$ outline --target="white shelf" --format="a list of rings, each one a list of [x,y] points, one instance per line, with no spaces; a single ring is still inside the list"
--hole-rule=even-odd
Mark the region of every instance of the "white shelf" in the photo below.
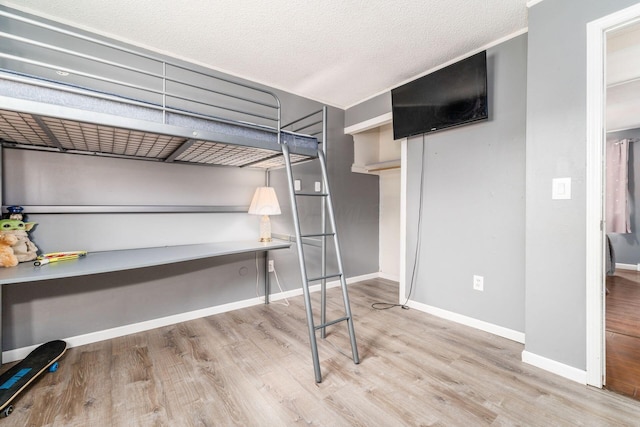
[[[283,241],[275,241],[267,243],[262,243],[255,241],[232,241],[203,244],[159,247],[151,248],[96,252],[89,253],[84,257],[76,259],[56,262],[37,267],[31,262],[24,262],[15,267],[5,268],[0,268],[0,285],[65,278],[133,269],[155,266],[192,260],[235,254],[289,248],[292,243]]]
[[[385,170],[398,169],[401,167],[401,159],[397,159],[393,160],[386,161],[370,164],[365,165],[364,168],[367,172],[376,172]]]
[[[372,129],[365,125],[366,130],[352,134],[354,141],[354,163],[352,164],[351,171],[357,173],[380,175],[380,172],[390,170],[401,168],[400,155],[400,141],[393,141],[393,130],[391,124],[387,124]],[[356,125],[359,129],[363,126]]]

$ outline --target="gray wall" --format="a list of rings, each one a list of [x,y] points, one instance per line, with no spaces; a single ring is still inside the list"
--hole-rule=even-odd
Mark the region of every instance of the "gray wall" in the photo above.
[[[121,272],[58,280],[3,286],[3,349],[17,348],[57,338],[65,338],[249,298],[255,296],[256,262],[253,253]],[[248,205],[255,187],[264,184],[264,172],[237,169],[164,164],[152,162],[6,149],[3,149],[4,204],[32,205],[218,205],[225,206]],[[73,250],[99,251],[231,240],[257,239],[258,227],[257,217],[243,213],[219,214],[196,213],[190,214],[123,214],[30,214],[27,219],[39,223],[30,236],[42,252]]]
[[[345,119],[345,124],[347,127],[387,113],[391,112],[391,92],[389,91],[374,97],[361,103],[351,107],[346,110]]]
[[[529,9],[529,18],[526,169],[527,173],[526,224],[526,351],[580,369],[586,369],[586,330],[585,239],[586,219],[585,204],[586,126],[586,23],[638,2],[634,0],[585,1],[579,0],[555,0],[540,2]],[[551,200],[551,183],[553,177],[572,177],[572,200]]]
[[[473,307],[488,291],[481,294],[465,293],[471,286],[469,274],[485,274],[486,288],[490,290],[495,263],[489,273],[477,272],[485,264],[456,264],[453,272],[456,282],[444,276],[436,262],[425,259],[432,255],[437,260],[459,257],[458,248],[470,259],[484,256],[477,242],[492,241],[492,227],[484,227],[476,215],[475,194],[463,193],[470,198],[466,206],[458,200],[458,192],[467,190],[460,184],[460,178],[444,173],[439,178],[435,171],[446,172],[435,163],[435,158],[449,160],[455,171],[470,175],[465,166],[476,173],[468,183],[485,195],[480,207],[480,219],[487,220],[486,209],[498,193],[482,186],[491,179],[483,174],[498,175],[502,168],[514,166],[512,158],[501,164],[490,163],[480,172],[473,157],[480,154],[483,161],[488,159],[473,149],[458,153],[459,166],[453,162],[455,148],[439,143],[447,139],[458,139],[457,144],[467,144],[485,129],[478,125],[426,137],[426,143],[425,174],[423,228],[430,229],[426,221],[442,219],[427,210],[449,205],[456,209],[446,211],[459,219],[453,225],[449,221],[439,234],[422,232],[418,268],[423,270],[415,284],[415,296],[446,305],[450,310],[496,323],[503,322],[501,310],[524,312],[524,322],[515,318],[502,325],[518,330],[524,325],[528,352],[580,369],[586,368],[585,210],[586,120],[586,23],[637,3],[632,0],[592,1],[556,0],[537,3],[529,9],[526,79],[515,90],[526,103],[526,204],[515,203],[524,210],[525,232],[524,251],[516,246],[517,237],[495,242],[497,247],[501,244],[513,245],[518,257],[526,255],[524,266],[503,261],[504,274],[525,278],[525,298],[504,299],[502,295],[493,295],[494,299],[480,305],[491,308],[498,313],[483,313],[484,308]],[[413,267],[411,254],[415,247],[418,197],[417,183],[421,138],[413,138],[409,145],[409,180],[407,251],[407,270],[410,276]],[[572,200],[551,200],[551,182],[554,177],[572,177]],[[349,109],[347,114],[359,120],[379,115],[381,99],[373,99],[368,103]],[[456,230],[469,224],[481,224],[470,235],[463,235]],[[501,87],[505,73],[495,72],[495,90]],[[461,288],[456,302],[447,287]],[[438,199],[428,192],[430,188],[439,188]],[[495,147],[482,140],[486,145],[487,153]],[[503,214],[506,204],[496,203]],[[464,250],[470,244],[477,252]],[[516,280],[511,285],[523,291]],[[436,272],[424,271],[427,264]],[[459,265],[464,265],[462,274],[458,274]],[[493,110],[496,121],[500,111]],[[483,177],[476,186],[476,177]],[[459,213],[463,208],[468,217]],[[514,185],[522,184],[515,178]],[[366,117],[367,108],[372,114]],[[435,289],[438,284],[444,289]],[[464,301],[471,297],[473,302]]]
[[[377,176],[354,173],[350,171],[354,154],[352,136],[344,134],[344,111],[334,108],[329,108],[329,133],[333,136],[327,147],[327,158],[330,183],[346,276],[353,277],[378,271],[378,255],[379,193]],[[270,182],[277,190],[283,215],[272,218],[272,228],[275,233],[294,234],[290,204],[288,196],[285,169],[271,171]],[[321,232],[320,201],[314,198],[298,198],[302,233]],[[314,192],[314,181],[320,181],[319,162],[315,161],[294,166],[294,176],[301,180],[301,191]],[[321,252],[317,247],[306,245],[304,249],[309,268],[309,276],[320,276],[319,263]],[[291,276],[297,279],[298,269],[295,251],[275,251],[273,256],[277,264],[282,264],[279,260],[286,260],[284,264],[291,270]],[[329,273],[338,272],[333,244],[327,244],[327,269]]]
[[[173,264],[157,267],[68,279],[4,286],[2,306],[3,349],[7,350],[35,344],[52,339],[65,338],[255,297],[257,276],[262,283],[263,254],[247,254]],[[3,204],[71,204],[248,205],[256,186],[265,184],[265,172],[242,169],[164,164],[148,162],[4,149]],[[91,251],[258,238],[258,218],[244,213],[228,214],[136,214],[30,215],[29,219],[40,223],[31,237],[45,251],[87,249]],[[332,107],[329,111],[329,144],[330,180],[333,184],[338,228],[342,235],[343,256],[347,277],[378,272],[378,193],[377,178],[350,173],[353,156],[353,138],[344,135],[344,111]],[[286,290],[301,288],[295,248],[273,252],[279,278]],[[320,108],[320,103],[277,90],[283,105],[283,121],[287,122]],[[282,205],[283,215],[274,218],[274,230],[293,234],[284,180],[277,181],[285,171],[272,171],[273,182]],[[314,161],[297,167],[306,185],[320,179]],[[311,210],[303,203],[303,213]]]
[[[410,199],[413,203],[407,207],[413,218],[408,221],[407,236],[420,235],[419,254],[412,299],[416,301],[516,331],[524,332],[524,280],[525,104],[527,35],[522,35],[487,50],[490,121],[412,138],[408,141]],[[408,272],[412,272],[416,243],[410,238],[407,247]],[[473,275],[484,276],[484,292],[473,290]],[[415,214],[418,204],[421,174],[423,206],[419,226]]]
[[[411,138],[408,142],[407,169],[407,287],[412,300],[520,332],[525,330],[524,271],[525,153],[527,58],[527,37],[526,33],[487,50],[490,121]],[[391,112],[391,98],[389,92],[346,110],[347,126]],[[473,275],[482,275],[485,281],[485,289],[482,293],[472,289]]]
[[[640,153],[638,149],[638,142],[634,142],[629,145],[629,200],[631,233],[608,233],[615,252],[616,259],[616,263],[629,264],[635,265],[640,263],[640,231],[638,228],[640,225],[640,211],[638,203],[640,199]],[[632,138],[640,141],[640,129],[631,129],[629,130],[607,133],[607,140],[619,140],[627,138]]]

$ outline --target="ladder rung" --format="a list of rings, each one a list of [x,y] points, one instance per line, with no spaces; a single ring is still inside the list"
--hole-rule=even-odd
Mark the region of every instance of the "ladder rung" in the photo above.
[[[340,273],[335,273],[337,274],[332,274],[318,277],[306,280],[309,282],[312,282],[325,279],[336,277],[340,277],[343,275]]]
[[[324,329],[324,328],[340,322],[345,321],[351,319],[347,316],[325,323],[314,327],[316,330],[320,329]]]
[[[320,233],[318,234],[311,234],[301,235],[302,238],[321,237],[335,236],[335,233]]]
[[[329,195],[326,193],[294,193],[296,197],[297,196],[303,196],[320,197],[325,197]]]

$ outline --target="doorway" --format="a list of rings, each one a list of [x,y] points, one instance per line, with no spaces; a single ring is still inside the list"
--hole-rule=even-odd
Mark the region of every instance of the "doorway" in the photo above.
[[[587,384],[601,388],[603,386],[606,372],[605,367],[605,258],[604,187],[604,147],[606,136],[605,103],[606,99],[605,74],[605,64],[607,40],[608,36],[640,23],[640,4],[638,4],[587,24],[587,125],[586,214],[587,223],[586,238],[586,266],[587,334],[587,358],[586,362]]]
[[[638,225],[640,221],[637,208],[637,172],[640,168],[637,152],[640,135],[640,42],[640,23],[634,22],[606,32],[606,50],[605,68],[606,74],[605,152],[606,238],[612,249],[605,254],[615,254],[615,259],[607,261],[607,265],[616,263],[607,269],[605,307],[605,387],[609,390],[635,398],[640,400],[640,272],[637,267],[640,262]]]

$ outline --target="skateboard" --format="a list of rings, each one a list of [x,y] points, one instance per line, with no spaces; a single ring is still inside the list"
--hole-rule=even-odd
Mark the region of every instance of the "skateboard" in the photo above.
[[[24,359],[12,367],[0,376],[0,417],[6,417],[13,412],[13,406],[11,403],[21,392],[47,370],[54,373],[58,367],[58,361],[66,351],[66,342],[61,340],[54,340],[41,345],[34,350]]]

